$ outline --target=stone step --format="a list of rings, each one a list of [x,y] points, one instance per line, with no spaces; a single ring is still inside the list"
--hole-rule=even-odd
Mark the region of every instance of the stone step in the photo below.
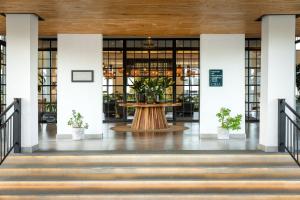
[[[235,200],[290,199],[300,199],[300,170],[291,157],[287,154],[107,154],[99,155],[93,154],[83,155],[65,154],[60,155],[52,154],[46,154],[16,155],[10,156],[0,168],[0,199],[109,199],[127,200],[136,199],[146,200],[159,199],[185,200],[200,199],[217,200],[226,199]]]
[[[91,194],[120,193],[152,194],[153,193],[191,193],[205,194],[214,193],[233,193],[235,194],[242,193],[269,194],[267,193],[278,194],[300,194],[300,181],[264,181],[260,180],[234,181],[193,181],[189,180],[171,181],[162,180],[148,181],[142,180],[138,181],[134,180],[126,181],[0,181],[0,195],[29,194]]]
[[[252,168],[238,167],[234,168],[228,167],[211,168],[203,167],[168,167],[101,167],[79,168],[4,168],[0,169],[0,181],[8,180],[12,181],[21,180],[77,180],[118,180],[145,179],[143,180],[152,179],[171,179],[175,181],[180,179],[221,180],[234,180],[245,179],[249,180],[253,179],[260,180],[268,179],[283,180],[300,180],[300,170],[293,168]]]
[[[295,167],[295,164],[293,160],[289,155],[285,154],[243,154],[201,154],[192,155],[178,154],[115,154],[111,155],[55,155],[51,156],[47,155],[28,156],[30,155],[16,156],[11,156],[5,161],[5,165],[1,166],[2,168],[15,166],[26,167],[50,167],[67,166],[71,167],[95,166],[208,166],[217,167],[232,166],[230,167],[239,166],[254,166],[258,167],[263,166],[273,167],[280,166],[286,166]]]
[[[157,180],[153,181],[143,180],[132,180],[128,181],[0,181],[0,195],[13,195],[56,194],[54,195],[63,194],[106,194],[104,193],[111,194],[145,194],[143,193],[151,194],[162,193],[187,194],[230,194],[228,193],[237,194],[249,193],[260,194],[276,194],[280,195],[287,194],[300,195],[300,181],[273,181],[252,180],[242,181],[238,180],[232,181],[225,180],[221,181],[202,181],[180,180],[175,181]]]
[[[0,199],[19,200],[41,200],[39,199],[48,200],[54,200],[52,199],[61,200],[97,200],[101,199],[110,200],[184,200],[197,200],[201,199],[206,200],[300,200],[300,195],[276,194],[270,195],[272,194],[259,194],[261,195],[253,194],[226,194],[222,195],[218,194],[176,194],[171,193],[169,194],[109,194],[87,195],[54,195],[56,194],[50,195],[6,195],[0,196]]]

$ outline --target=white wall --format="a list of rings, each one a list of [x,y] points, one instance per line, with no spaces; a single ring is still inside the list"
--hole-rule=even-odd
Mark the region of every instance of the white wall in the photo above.
[[[84,120],[89,124],[89,128],[84,132],[87,134],[102,134],[102,56],[102,35],[98,34],[58,34],[58,53],[57,64],[58,68],[57,75],[57,128],[58,137],[63,134],[71,134],[71,128],[66,125],[71,116],[73,108],[84,116]],[[79,83],[71,82],[71,70],[94,70],[94,82],[90,83]]]
[[[200,37],[200,108],[200,134],[204,135],[209,134],[216,134],[219,123],[217,119],[216,114],[222,106],[232,110],[232,115],[241,114],[243,115],[241,130],[237,131],[239,133],[245,133],[245,125],[244,121],[245,119],[244,113],[245,115],[245,38],[244,34],[202,34]],[[223,69],[223,87],[209,87],[209,69]]]
[[[271,15],[262,18],[262,50],[261,93],[261,103],[260,132],[259,143],[261,148],[266,151],[277,151],[278,141],[278,98],[285,98],[293,108],[295,104],[294,90],[295,92],[295,59],[296,61],[295,52],[295,15]]]
[[[23,152],[29,151],[30,152],[36,149],[38,144],[38,87],[37,89],[38,81],[38,26],[38,19],[35,15],[29,14],[7,14],[6,17],[7,63],[7,80],[6,78],[7,86],[6,88],[7,92],[7,104],[10,104],[16,97],[22,98],[21,131],[21,144]]]

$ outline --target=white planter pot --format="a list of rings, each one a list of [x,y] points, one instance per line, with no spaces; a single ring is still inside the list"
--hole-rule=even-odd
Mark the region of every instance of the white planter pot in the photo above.
[[[84,132],[84,128],[72,128],[72,140],[81,140],[83,138]]]
[[[229,131],[226,129],[220,128],[219,126],[218,131],[217,138],[219,139],[226,140],[224,139],[229,139]]]

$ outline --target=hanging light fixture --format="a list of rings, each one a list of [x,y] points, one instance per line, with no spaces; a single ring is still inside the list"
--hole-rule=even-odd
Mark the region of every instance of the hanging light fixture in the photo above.
[[[176,76],[178,77],[182,77],[183,73],[183,69],[181,65],[178,65],[176,69]]]
[[[143,44],[146,49],[149,49],[154,47],[154,44],[150,36],[149,36],[145,42]]]
[[[172,76],[172,71],[171,70],[167,70],[166,75],[168,76]]]
[[[110,64],[108,69],[106,68],[103,73],[105,78],[108,79],[114,79],[116,77],[116,73],[114,71],[113,73],[112,64],[111,66]]]

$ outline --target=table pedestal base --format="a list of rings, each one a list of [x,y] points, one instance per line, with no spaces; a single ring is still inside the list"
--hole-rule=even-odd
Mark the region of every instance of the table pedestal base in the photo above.
[[[168,128],[168,124],[165,115],[165,111],[164,107],[136,107],[135,115],[133,121],[131,128],[134,130],[144,131],[149,130],[166,129]]]
[[[123,133],[130,132],[136,134],[142,134],[149,135],[163,133],[179,132],[183,132],[183,131],[188,129],[189,128],[182,126],[184,125],[170,125],[165,129],[158,129],[150,130],[152,129],[144,130],[136,130],[132,129],[131,125],[117,125],[119,126],[111,127],[111,130],[113,130],[119,133]]]

